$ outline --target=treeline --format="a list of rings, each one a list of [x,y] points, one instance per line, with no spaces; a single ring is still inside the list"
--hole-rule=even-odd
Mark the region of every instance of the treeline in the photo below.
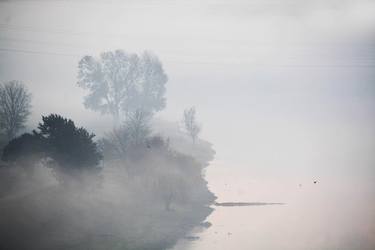
[[[205,219],[211,211],[209,207],[216,198],[208,189],[202,171],[213,157],[214,152],[209,144],[198,138],[201,126],[196,121],[195,108],[186,109],[183,114],[182,123],[185,131],[177,134],[159,131],[153,127],[153,115],[166,106],[165,96],[167,77],[158,58],[149,51],[139,55],[118,51],[101,53],[99,58],[84,56],[78,66],[78,85],[88,91],[83,104],[88,108],[113,117],[113,127],[101,138],[96,138],[94,134],[76,125],[74,121],[56,114],[44,115],[36,129],[25,133],[25,125],[31,112],[31,94],[19,80],[0,84],[0,146],[2,150],[0,168],[0,225],[0,233],[5,240],[0,242],[0,249],[164,249],[172,245]]]

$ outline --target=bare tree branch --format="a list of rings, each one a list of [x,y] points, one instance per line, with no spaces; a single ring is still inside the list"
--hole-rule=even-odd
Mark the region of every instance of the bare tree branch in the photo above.
[[[8,141],[16,136],[20,129],[24,128],[24,125],[27,119],[30,114],[31,104],[31,95],[23,84],[19,81],[14,80],[0,85],[0,127],[6,134]]]

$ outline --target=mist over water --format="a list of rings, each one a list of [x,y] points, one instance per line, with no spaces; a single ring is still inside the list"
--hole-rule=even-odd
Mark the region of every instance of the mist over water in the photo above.
[[[211,191],[220,190],[219,201],[253,201],[284,202],[285,205],[263,206],[225,207],[215,207],[215,211],[207,219],[214,225],[202,233],[198,231],[199,240],[194,241],[182,240],[172,249],[226,249],[230,248],[247,249],[372,249],[374,244],[373,236],[374,230],[374,200],[373,196],[374,190],[371,183],[361,183],[350,180],[344,181],[333,178],[320,179],[319,184],[315,184],[311,181],[293,178],[262,178],[258,180],[248,177],[247,171],[240,171],[236,174],[229,174],[222,165],[217,165],[215,169],[211,169],[207,174],[209,183],[216,183],[218,179],[223,181],[222,174],[226,173],[228,177],[224,179],[227,185],[215,184],[210,185]]]
[[[371,1],[289,1],[223,1],[219,0],[195,1],[52,1],[0,1],[0,81],[22,80],[32,94],[32,112],[25,132],[35,128],[43,115],[57,113],[70,118],[101,138],[113,130],[112,117],[85,109],[82,99],[87,93],[76,85],[79,60],[86,55],[99,56],[100,52],[121,49],[133,53],[141,53],[145,50],[151,51],[159,57],[168,76],[165,109],[155,115],[156,120],[176,121],[179,125],[152,124],[156,134],[170,136],[181,124],[182,112],[186,107],[195,106],[198,120],[202,125],[201,138],[211,143],[216,153],[213,160],[202,172],[210,191],[217,196],[216,202],[251,202],[282,203],[284,205],[228,207],[209,205],[215,210],[197,213],[197,220],[209,221],[213,225],[206,229],[198,226],[191,232],[176,232],[175,236],[181,240],[171,250],[233,249],[330,249],[369,250],[375,248],[375,155],[375,89],[374,56],[375,4]],[[142,180],[131,179],[126,185],[116,179],[121,175],[107,170],[102,191],[82,200],[79,193],[63,195],[58,202],[77,205],[70,211],[87,211],[90,202],[104,204],[113,203],[115,213],[94,208],[83,227],[91,228],[91,223],[106,224],[99,232],[105,234],[109,227],[138,242],[147,222],[154,223],[156,235],[143,232],[149,242],[161,235],[171,233],[177,224],[159,223],[165,214],[146,209],[137,214],[137,206],[131,202],[138,198],[145,204],[149,202],[148,191],[137,193]],[[22,169],[2,176],[19,176],[22,190],[31,190],[58,185],[53,174],[42,170],[43,166],[38,166],[32,180]],[[208,161],[212,152],[204,142],[201,153],[194,150],[194,157]],[[190,145],[171,140],[171,147],[181,153],[191,152]],[[130,233],[121,221],[131,221],[139,231]],[[11,201],[2,201],[2,210],[11,211]],[[57,204],[52,197],[53,188],[46,201]],[[109,224],[94,220],[100,215]],[[62,217],[74,221],[74,217],[63,213]],[[37,202],[36,213],[44,214]],[[12,190],[16,198],[25,194]],[[35,211],[24,208],[24,216]],[[181,219],[181,224],[189,220],[193,217]],[[124,196],[117,204],[117,195]],[[127,207],[129,211],[122,211],[121,207]],[[149,166],[145,158],[144,166]]]

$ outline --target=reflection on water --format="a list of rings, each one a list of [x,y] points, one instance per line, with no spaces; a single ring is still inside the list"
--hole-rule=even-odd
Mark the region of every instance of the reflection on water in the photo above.
[[[286,202],[280,206],[232,206],[228,207],[214,206],[215,211],[206,219],[213,224],[207,230],[192,232],[191,236],[198,237],[194,240],[182,238],[173,250],[241,249],[246,250],[251,249],[278,250],[283,249],[302,250],[306,249],[317,250],[371,250],[375,249],[375,208],[373,184],[331,179],[320,180],[316,183],[312,180],[305,179],[299,181],[286,178],[267,178],[257,181],[248,179],[252,176],[244,172],[230,177],[223,174],[224,168],[212,166],[207,175],[211,188],[218,196],[218,202],[236,200],[247,201]],[[222,180],[226,176],[226,181]]]

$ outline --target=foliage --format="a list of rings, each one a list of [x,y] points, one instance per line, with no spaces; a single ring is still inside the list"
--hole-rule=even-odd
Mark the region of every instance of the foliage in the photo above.
[[[2,160],[6,161],[29,160],[33,156],[41,153],[46,150],[45,143],[44,139],[38,134],[34,132],[33,134],[25,133],[20,136],[13,139],[4,147],[3,151]]]
[[[0,127],[6,135],[8,140],[14,138],[21,129],[24,128],[24,125],[27,119],[30,114],[31,102],[31,95],[23,84],[19,81],[13,80],[0,85]]]
[[[155,112],[162,110],[165,106],[165,85],[167,77],[157,56],[145,51],[142,55],[133,54],[129,54],[121,50],[117,50],[112,52],[103,52],[98,59],[91,56],[85,56],[79,61],[78,85],[83,88],[89,90],[89,94],[85,98],[84,103],[85,107],[106,114],[111,114],[114,118],[116,123],[119,123],[122,115],[126,118],[138,111],[151,115]]]
[[[0,130],[0,152],[4,151],[3,150],[3,149],[7,144],[8,142],[7,137],[3,132],[2,134]],[[1,153],[0,154],[0,158],[1,157]]]
[[[96,166],[100,162],[101,156],[93,139],[95,135],[90,133],[82,127],[81,128],[77,128],[72,120],[64,118],[60,115],[52,114],[48,116],[42,117],[43,123],[40,123],[38,127],[40,131],[40,135],[45,139],[49,149],[49,153],[54,160],[62,166],[69,168],[87,168]]]
[[[97,146],[93,139],[95,135],[89,133],[83,128],[77,128],[72,120],[64,118],[61,116],[53,114],[48,116],[42,117],[43,122],[39,124],[39,132],[33,131],[33,134],[24,134],[10,141],[4,149],[2,159],[5,161],[16,161],[29,156],[41,153],[45,156],[52,158],[59,166],[65,169],[73,169],[92,168],[97,166],[101,158],[101,155],[97,148]]]

